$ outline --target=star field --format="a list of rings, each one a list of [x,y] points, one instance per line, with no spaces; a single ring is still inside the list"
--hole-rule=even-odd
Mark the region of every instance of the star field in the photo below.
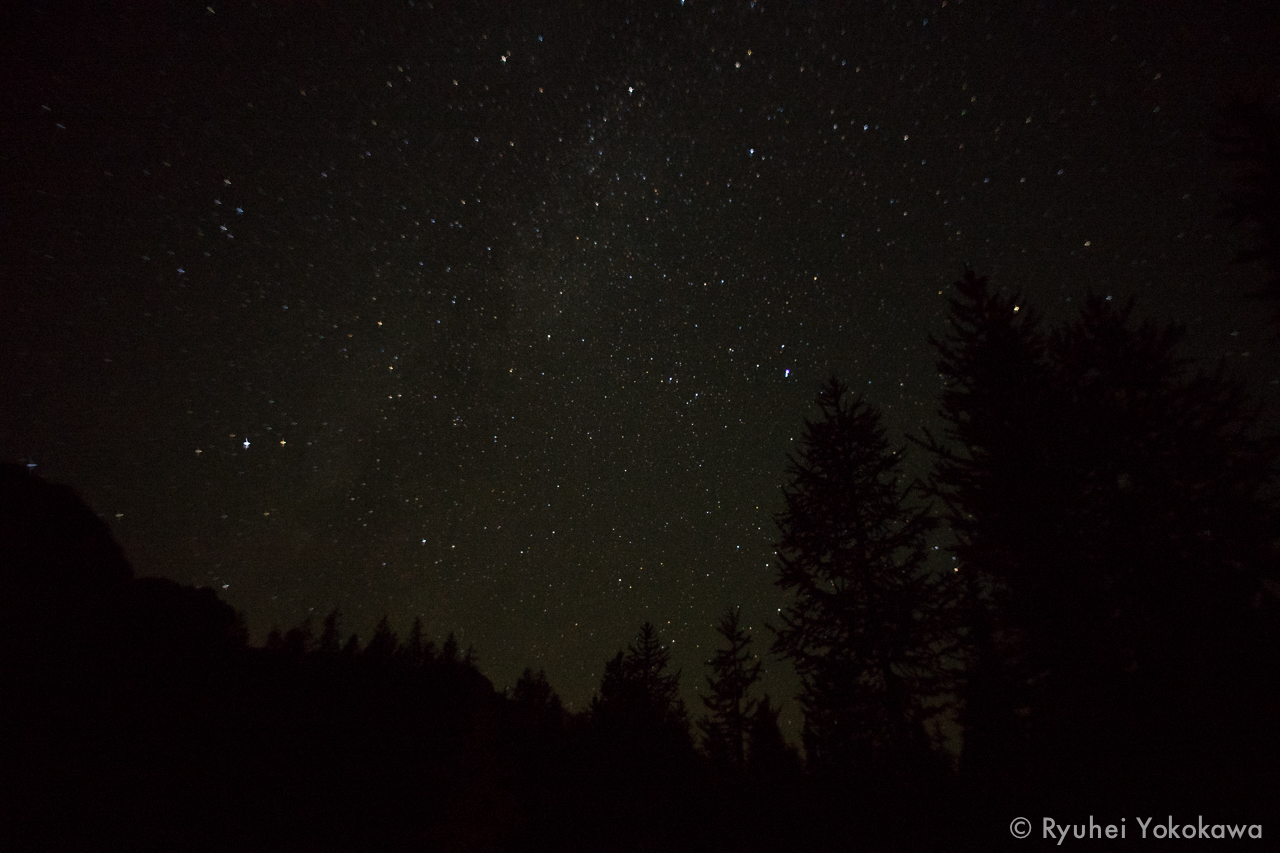
[[[770,639],[763,621],[780,606],[772,551],[786,463],[818,385],[834,370],[882,408],[897,437],[930,422],[940,388],[927,335],[940,333],[947,288],[966,263],[1027,295],[1051,319],[1065,316],[1088,289],[1140,298],[1140,311],[1189,324],[1191,354],[1225,360],[1273,400],[1279,375],[1266,319],[1243,299],[1258,271],[1229,263],[1239,243],[1218,210],[1230,173],[1208,137],[1218,108],[1276,74],[1274,13],[1261,4],[1182,4],[1178,15],[1154,5],[657,3],[491,7],[413,1],[355,10],[338,5],[244,4],[86,11],[75,18],[34,7],[15,12],[5,97],[3,283],[3,453],[79,490],[109,522],[138,571],[211,587],[245,614],[255,637],[337,607],[364,638],[384,612],[402,632],[416,615],[438,636],[455,630],[499,688],[533,665],[580,709],[598,684],[604,662],[650,619],[670,643],[688,694],[701,682],[720,610],[739,603],[763,653]],[[785,696],[789,676],[773,671],[770,683]]]

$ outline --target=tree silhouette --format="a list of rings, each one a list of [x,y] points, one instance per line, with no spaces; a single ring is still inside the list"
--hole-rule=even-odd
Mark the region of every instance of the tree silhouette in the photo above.
[[[668,849],[680,839],[677,816],[690,809],[689,791],[695,765],[686,707],[679,695],[679,673],[668,673],[670,656],[653,625],[646,621],[631,644],[606,664],[599,691],[591,702],[588,757],[583,810],[593,813],[616,837],[613,848]]]
[[[641,731],[658,731],[688,741],[688,717],[683,701],[679,696],[679,673],[667,673],[670,657],[668,650],[663,646],[653,625],[646,621],[641,627],[635,641],[606,665],[599,694],[593,701],[593,714],[607,725],[618,724]]]
[[[741,627],[739,609],[731,607],[725,611],[716,629],[728,646],[717,651],[710,662],[713,672],[707,679],[710,694],[702,697],[709,714],[697,722],[703,736],[703,747],[714,762],[735,769],[741,769],[745,765],[750,727],[757,701],[749,694],[759,680],[763,663],[751,654],[751,636]]]
[[[283,648],[286,653],[300,657],[315,650],[315,640],[311,616],[307,615],[303,622],[288,631],[285,635],[282,642]]]
[[[1280,300],[1280,113],[1274,103],[1269,104],[1259,99],[1233,107],[1226,112],[1223,129],[1216,135],[1227,157],[1238,166],[1236,187],[1227,194],[1228,213],[1237,225],[1243,225],[1252,233],[1253,245],[1237,254],[1240,262],[1262,261],[1270,274],[1260,295]]]
[[[445,641],[442,647],[440,659],[444,664],[455,664],[461,661],[457,639],[454,633],[450,632],[447,636]]]
[[[1154,769],[1156,760],[1173,761],[1168,742],[1179,740],[1178,761],[1208,760],[1210,731],[1240,727],[1243,718],[1226,711],[1229,695],[1258,712],[1258,685],[1275,685],[1274,653],[1263,652],[1271,623],[1264,590],[1274,523],[1263,496],[1276,464],[1274,447],[1253,437],[1253,418],[1240,387],[1220,374],[1192,374],[1175,355],[1180,329],[1131,322],[1132,307],[1089,296],[1078,319],[1045,336],[1020,298],[993,294],[983,279],[966,272],[950,308],[951,335],[935,343],[945,384],[942,411],[947,440],[925,439],[936,460],[930,490],[944,503],[965,592],[968,650],[964,712],[966,773],[989,774],[1035,767],[1048,774]]]
[[[526,668],[513,689],[511,699],[519,710],[530,720],[560,725],[564,712],[562,702],[546,678],[545,670],[540,670],[535,674],[531,668]]]
[[[796,748],[785,741],[778,721],[782,708],[774,705],[766,693],[755,705],[747,722],[747,742],[746,765],[748,771],[754,776],[776,780],[795,776],[800,771],[801,763]]]
[[[422,621],[420,617],[415,617],[413,622],[408,640],[398,648],[397,653],[399,657],[408,667],[416,669],[423,667],[427,661],[434,658],[434,644],[430,641],[425,639]]]
[[[335,656],[339,653],[341,645],[341,612],[335,607],[324,619],[321,636],[318,642],[317,650],[322,654],[328,656]]]
[[[807,421],[800,451],[790,460],[791,483],[784,489],[786,508],[776,519],[782,535],[778,548],[780,571],[776,583],[792,595],[776,631],[774,650],[792,660],[802,681],[801,701],[805,714],[804,744],[813,766],[831,772],[880,771],[902,762],[913,763],[926,750],[922,703],[938,664],[930,627],[935,607],[937,584],[924,567],[924,537],[932,523],[923,510],[910,507],[901,480],[901,451],[889,447],[878,413],[833,377],[817,396],[820,418]]]
[[[1079,317],[1050,336],[1049,352],[1055,371],[1055,392],[1070,411],[1055,449],[1065,503],[1059,513],[1060,534],[1050,544],[1046,578],[1022,595],[1041,672],[1042,706],[1054,719],[1059,750],[1073,757],[1100,745],[1115,755],[1134,747],[1158,753],[1167,737],[1185,737],[1185,729],[1221,729],[1226,706],[1249,704],[1250,685],[1276,684],[1275,657],[1264,638],[1275,609],[1264,605],[1265,580],[1276,578],[1272,550],[1276,520],[1264,497],[1278,461],[1275,442],[1256,439],[1256,415],[1241,385],[1222,374],[1192,371],[1175,353],[1183,333],[1180,327],[1132,322],[1132,302],[1121,307],[1095,295],[1087,300]],[[1208,751],[1216,749],[1203,734],[1192,738]],[[1100,722],[1088,706],[1112,709]]]
[[[991,293],[987,280],[966,269],[949,304],[947,337],[929,339],[938,354],[938,369],[945,382],[939,411],[945,426],[941,440],[926,430],[922,444],[935,460],[926,491],[943,506],[942,517],[955,539],[951,549],[958,562],[961,620],[967,631],[965,638],[964,760],[967,771],[978,772],[1009,765],[1028,740],[1025,687],[1033,678],[1022,649],[1024,625],[1008,618],[1006,601],[1011,580],[1026,573],[1031,542],[1043,540],[1048,514],[1043,508],[1045,500],[1056,491],[1046,460],[1051,425],[1059,420],[1038,315],[1024,304],[1020,294]]]
[[[363,651],[364,657],[381,664],[387,664],[395,660],[399,646],[398,637],[390,625],[388,617],[384,615],[377,624],[370,640]]]

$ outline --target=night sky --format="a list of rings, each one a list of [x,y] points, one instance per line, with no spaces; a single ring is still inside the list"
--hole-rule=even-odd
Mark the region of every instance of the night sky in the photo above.
[[[1270,3],[700,3],[469,4],[217,3],[33,6],[3,12],[3,127],[0,131],[0,456],[75,487],[109,524],[138,572],[209,587],[246,615],[254,639],[338,607],[363,638],[385,612],[402,634],[417,615],[438,640],[453,629],[500,689],[533,665],[578,709],[598,685],[604,663],[650,619],[669,643],[690,700],[717,639],[712,626],[725,605],[740,604],[762,654],[771,638],[763,622],[782,605],[771,555],[786,466],[820,382],[833,370],[881,407],[896,440],[931,422],[940,385],[926,337],[942,333],[948,288],[967,263],[1059,320],[1090,290],[1139,300],[1138,313],[1188,324],[1187,355],[1224,361],[1268,401],[1277,397],[1280,360],[1267,310],[1243,297],[1263,281],[1260,268],[1230,263],[1244,238],[1221,213],[1232,170],[1210,136],[1230,101],[1276,90],[1280,29]],[[789,699],[792,681],[775,663],[771,689]]]

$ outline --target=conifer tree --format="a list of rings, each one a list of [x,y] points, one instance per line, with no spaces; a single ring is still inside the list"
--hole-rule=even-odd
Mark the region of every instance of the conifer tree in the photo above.
[[[909,506],[901,472],[901,452],[888,446],[878,412],[833,377],[818,395],[819,418],[807,421],[800,451],[790,461],[791,482],[784,490],[786,507],[777,520],[782,536],[777,549],[780,569],[776,583],[792,596],[782,611],[773,651],[792,660],[801,679],[805,748],[814,766],[841,773],[898,765],[922,757],[925,736],[922,704],[937,666],[937,650],[931,646],[937,584],[924,567],[924,537],[932,522],[923,510]]]
[[[774,780],[798,773],[801,763],[796,749],[785,740],[779,724],[779,718],[782,708],[773,704],[767,693],[755,705],[748,721],[746,765],[749,772],[757,776],[770,778]]]
[[[544,670],[540,670],[535,674],[531,668],[526,668],[518,680],[512,692],[512,701],[518,706],[542,713],[545,709],[558,716],[562,713],[563,707],[560,699],[548,681]]]
[[[1228,707],[1248,705],[1248,695],[1276,688],[1275,652],[1266,635],[1274,629],[1275,601],[1266,602],[1266,582],[1275,580],[1274,515],[1264,499],[1277,462],[1276,443],[1257,439],[1256,414],[1240,384],[1222,374],[1196,371],[1175,353],[1184,331],[1179,327],[1132,321],[1132,307],[1091,295],[1077,319],[1056,330],[1048,342],[1056,395],[1069,407],[1053,452],[1061,458],[1057,479],[1069,501],[1059,513],[1062,534],[1046,544],[1045,579],[1022,594],[1040,671],[1043,715],[1054,722],[1056,751],[1073,759],[1091,746],[1119,753],[1144,742],[1146,751],[1161,751],[1168,738],[1186,738],[1185,729],[1210,730],[1245,726]],[[1102,733],[1090,728],[1091,707],[1115,708]],[[1186,710],[1198,706],[1208,715],[1198,720]]]
[[[606,665],[599,694],[592,702],[593,716],[607,728],[629,729],[634,733],[649,732],[653,734],[660,732],[679,741],[687,742],[689,737],[687,712],[683,701],[679,696],[679,673],[667,673],[670,657],[652,624],[646,621],[624,655],[622,651]]]
[[[717,651],[710,662],[714,674],[707,676],[709,694],[701,698],[710,713],[698,721],[698,727],[702,731],[704,748],[713,761],[733,769],[741,769],[745,764],[750,725],[758,702],[749,695],[760,678],[762,663],[751,651],[751,636],[741,627],[739,608],[727,608],[716,629],[728,645]]]
[[[512,690],[511,699],[519,713],[526,722],[544,728],[560,728],[564,719],[564,708],[561,700],[547,679],[545,670],[540,670],[535,674],[531,668],[526,668]]]
[[[992,293],[987,280],[966,269],[949,304],[947,337],[929,339],[938,354],[938,370],[944,381],[940,413],[945,427],[941,439],[925,430],[922,445],[935,459],[926,491],[942,506],[942,519],[952,533],[961,624],[964,628],[964,762],[969,771],[1007,765],[1028,740],[1026,688],[1034,677],[1023,650],[1024,624],[1007,601],[1011,585],[1032,571],[1034,542],[1042,541],[1051,515],[1044,505],[1057,491],[1048,462],[1054,425],[1060,419],[1038,315],[1025,304],[1020,294]]]
[[[335,656],[339,653],[341,644],[341,615],[339,609],[335,608],[326,615],[323,623],[322,630],[318,645],[318,651],[322,654],[328,656]]]
[[[445,641],[442,647],[440,659],[444,664],[457,664],[461,661],[457,639],[454,632],[450,632],[447,636]]]
[[[315,645],[312,617],[308,615],[301,624],[289,630],[283,640],[283,650],[288,654],[295,657],[301,657],[314,651]]]
[[[373,635],[364,650],[363,655],[368,659],[380,662],[390,662],[395,658],[399,643],[398,637],[390,625],[388,616],[384,615],[377,624]]]
[[[1227,114],[1223,130],[1217,136],[1226,156],[1237,165],[1237,184],[1227,196],[1228,212],[1237,225],[1243,225],[1252,233],[1252,245],[1238,254],[1237,260],[1242,262],[1263,261],[1268,274],[1263,290],[1258,295],[1280,300],[1280,113],[1273,102],[1268,104],[1260,99],[1234,107]]]
[[[420,617],[415,617],[413,622],[408,640],[399,647],[398,654],[402,661],[409,667],[415,669],[421,668],[426,662],[434,657],[434,646],[432,642],[425,639],[422,621]]]
[[[1191,731],[1221,730],[1227,693],[1240,696],[1239,686],[1274,682],[1274,653],[1267,653],[1266,574],[1274,522],[1261,497],[1274,472],[1275,450],[1253,437],[1252,419],[1241,388],[1218,374],[1193,374],[1175,355],[1179,329],[1131,322],[1131,306],[1091,296],[1077,319],[1044,336],[1020,297],[992,293],[983,279],[967,272],[950,307],[951,335],[935,343],[945,384],[942,409],[946,439],[921,442],[936,456],[930,491],[943,503],[965,592],[967,640],[963,763],[967,773],[1025,767],[1084,767],[1104,760],[1141,767],[1173,737],[1186,744]]]

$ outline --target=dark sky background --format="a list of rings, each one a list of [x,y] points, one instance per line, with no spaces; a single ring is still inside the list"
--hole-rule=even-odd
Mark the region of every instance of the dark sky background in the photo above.
[[[711,626],[726,604],[740,604],[763,653],[778,606],[771,555],[786,463],[820,382],[833,370],[882,407],[894,436],[916,432],[931,419],[940,385],[926,336],[942,332],[947,288],[967,262],[1002,287],[1020,287],[1050,319],[1064,318],[1088,290],[1139,298],[1139,313],[1188,324],[1187,354],[1225,362],[1269,401],[1277,397],[1280,367],[1267,310],[1242,296],[1262,281],[1260,269],[1230,263],[1243,238],[1220,213],[1231,172],[1209,135],[1230,100],[1276,90],[1280,29],[1271,3],[985,3],[667,2],[621,4],[233,3],[214,2],[11,6],[3,14],[2,241],[0,245],[0,454],[75,487],[109,523],[138,572],[211,587],[246,615],[254,638],[338,606],[363,637],[385,612],[402,633],[417,614],[437,638],[454,629],[500,689],[533,665],[578,709],[598,685],[604,662],[651,619],[668,642],[690,699],[717,638]],[[771,689],[788,698],[792,682],[773,665]]]

